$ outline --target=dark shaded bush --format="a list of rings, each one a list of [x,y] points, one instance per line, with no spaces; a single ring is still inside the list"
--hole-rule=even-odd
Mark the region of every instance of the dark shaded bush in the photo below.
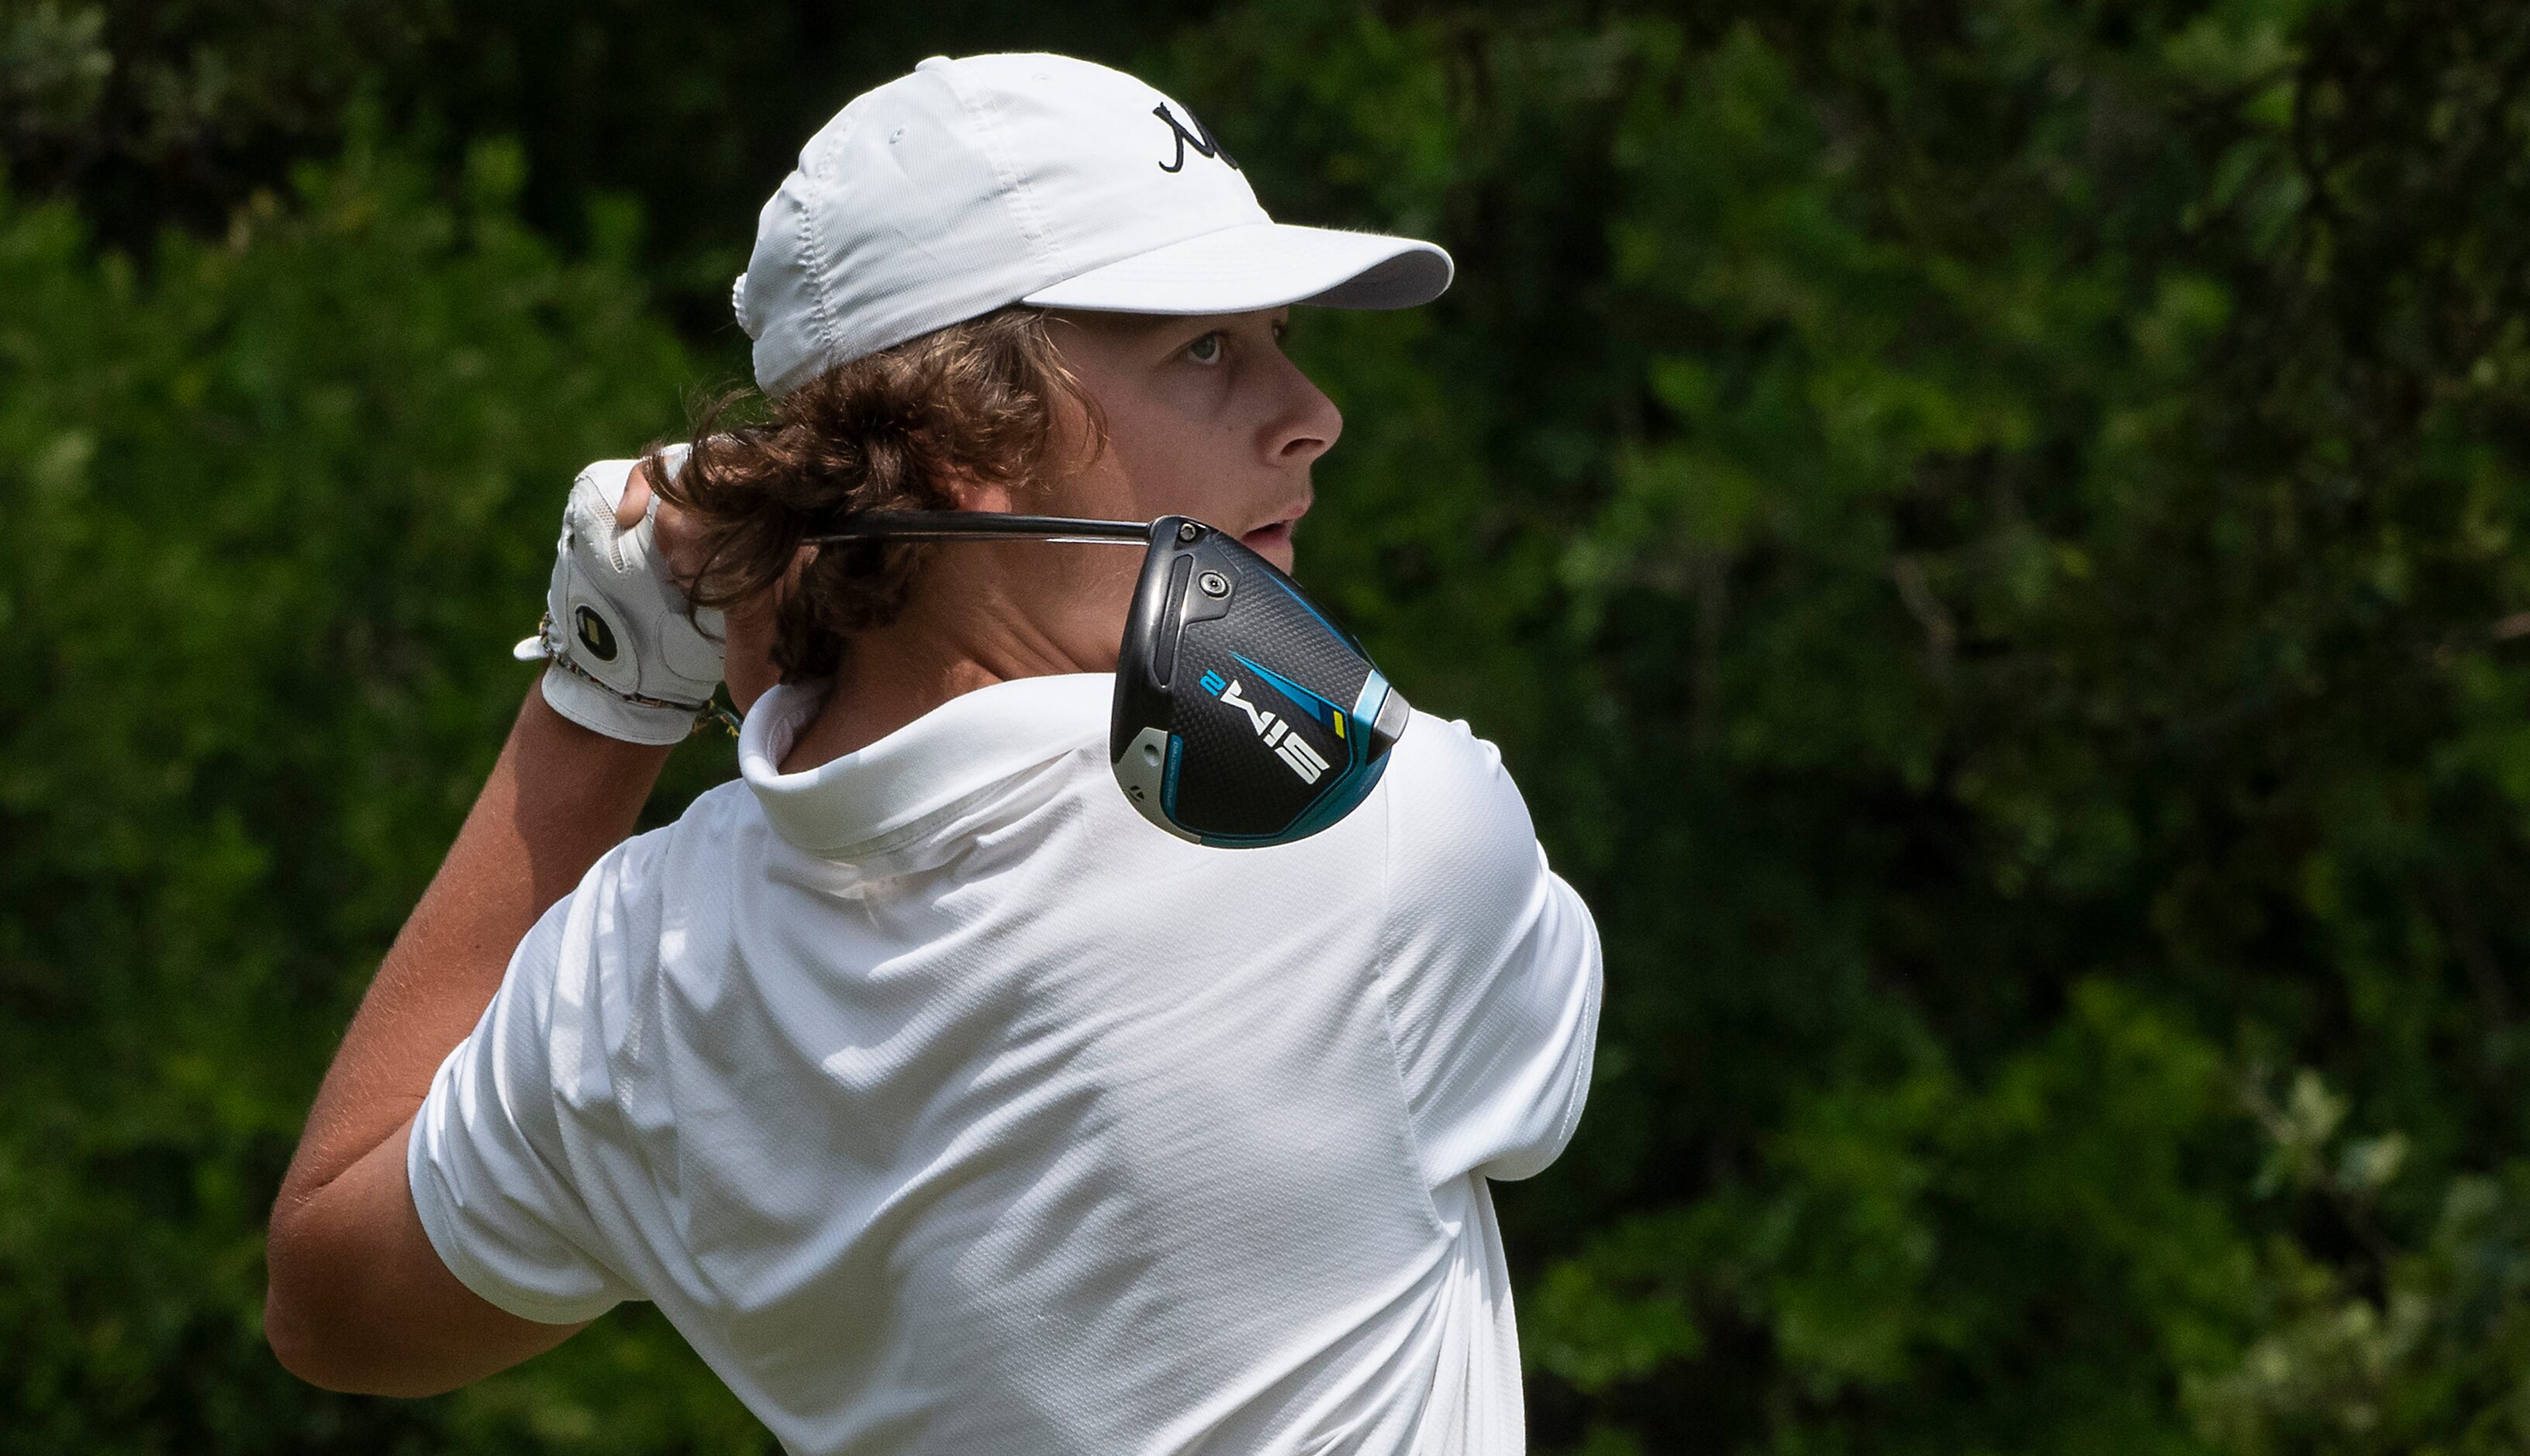
[[[1292,1],[1175,16],[1113,42],[1202,111],[1282,216],[1429,232],[1460,257],[1454,294],[1415,315],[1304,317],[1294,347],[1349,411],[1301,558],[1413,697],[1503,741],[1559,862],[1598,907],[1611,961],[1601,1076],[1580,1143],[1552,1173],[1506,1191],[1540,1444],[1592,1450],[2494,1452],[2529,1446],[2530,1137],[2523,1095],[2530,890],[2530,11],[2445,4],[1400,6]],[[796,93],[751,104],[739,60],[700,46],[687,78],[713,127],[599,158],[578,121],[492,107],[521,139],[436,172],[382,160],[374,144],[139,268],[90,247],[71,206],[12,201],[0,226],[0,1430],[25,1449],[756,1449],[762,1438],[651,1318],[625,1314],[516,1375],[420,1406],[316,1397],[272,1369],[253,1332],[261,1210],[349,1002],[436,857],[524,683],[501,652],[531,614],[560,490],[577,464],[667,430],[728,330],[675,342],[647,300],[729,262],[748,217],[678,218],[675,248],[645,254],[632,218],[686,206],[707,159],[797,145]],[[438,94],[518,97],[577,62],[515,45]],[[572,181],[535,205],[578,262],[516,221],[522,155]],[[656,812],[726,769],[725,749],[694,747]],[[432,93],[382,49],[381,116]],[[1027,34],[978,8],[974,48]]]

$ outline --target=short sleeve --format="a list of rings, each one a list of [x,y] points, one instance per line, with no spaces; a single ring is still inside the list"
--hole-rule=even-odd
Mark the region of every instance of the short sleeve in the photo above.
[[[501,986],[474,1031],[446,1057],[412,1125],[407,1152],[408,1180],[421,1223],[447,1267],[469,1289],[503,1311],[539,1322],[577,1324],[640,1294],[593,1254],[602,1245],[592,1219],[570,1179],[551,1066],[552,1019],[575,896],[567,896],[545,915],[517,948]]]
[[[1388,813],[1388,898],[1381,940],[1381,967],[1407,1105],[1432,1184],[1471,1171],[1495,1179],[1527,1178],[1550,1164],[1569,1140],[1581,1112],[1591,1071],[1602,984],[1600,946],[1590,914],[1575,891],[1549,869],[1524,804],[1492,745],[1474,737],[1464,725],[1418,715],[1396,749],[1382,790]]]

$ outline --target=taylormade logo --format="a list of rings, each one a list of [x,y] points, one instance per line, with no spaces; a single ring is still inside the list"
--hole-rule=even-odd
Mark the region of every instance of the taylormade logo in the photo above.
[[[1290,724],[1271,711],[1262,709],[1241,694],[1241,682],[1235,678],[1222,685],[1218,674],[1207,673],[1203,684],[1209,690],[1215,690],[1219,700],[1246,713],[1262,742],[1289,766],[1304,784],[1314,784],[1328,767],[1328,763],[1297,733],[1292,731]]]

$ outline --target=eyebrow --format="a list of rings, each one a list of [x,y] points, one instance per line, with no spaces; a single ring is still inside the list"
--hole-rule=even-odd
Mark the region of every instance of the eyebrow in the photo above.
[[[1097,310],[1068,310],[1055,312],[1056,320],[1101,332],[1133,336],[1141,336],[1171,330],[1213,315],[1154,314]]]
[[[1275,313],[1272,308],[1229,313],[1168,314],[1082,310],[1057,311],[1058,318],[1104,331],[1137,337],[1176,331],[1199,324],[1211,329],[1223,328],[1250,313]],[[1286,314],[1275,322],[1287,327],[1292,322],[1292,315]]]

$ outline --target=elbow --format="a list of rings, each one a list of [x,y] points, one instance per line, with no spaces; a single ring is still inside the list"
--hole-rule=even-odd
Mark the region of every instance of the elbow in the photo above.
[[[304,1382],[327,1390],[351,1392],[358,1382],[333,1367],[326,1357],[331,1345],[315,1322],[306,1318],[305,1312],[283,1295],[277,1278],[268,1286],[263,1319],[265,1341],[282,1369]]]
[[[267,1236],[267,1283],[263,1314],[263,1332],[267,1345],[282,1368],[301,1380],[327,1390],[356,1393],[361,1382],[341,1357],[348,1343],[334,1320],[329,1318],[320,1292],[325,1281],[310,1266],[322,1263],[310,1246],[310,1236],[276,1211]]]
[[[375,1327],[371,1294],[361,1283],[356,1259],[334,1257],[317,1230],[296,1227],[276,1214],[267,1241],[267,1286],[263,1314],[263,1337],[276,1360],[290,1375],[318,1388],[341,1393],[393,1396],[434,1395],[448,1386],[421,1387],[391,1359],[381,1359],[383,1331]]]
[[[310,1385],[336,1393],[410,1398],[441,1394],[464,1382],[417,1379],[413,1372],[374,1357],[375,1340],[369,1332],[323,1317],[268,1287],[264,1315],[265,1343],[285,1371]]]

